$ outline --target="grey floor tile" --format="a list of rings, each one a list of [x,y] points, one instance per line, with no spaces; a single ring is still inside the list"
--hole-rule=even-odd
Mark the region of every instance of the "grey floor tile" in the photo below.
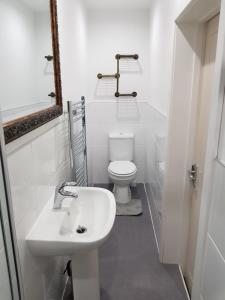
[[[99,250],[100,263],[101,300],[179,300],[183,300],[187,299],[179,272],[178,266],[174,265],[164,265],[160,264],[152,226],[148,208],[147,201],[143,185],[139,183],[136,188],[132,188],[132,194],[139,197],[143,202],[143,214],[139,216],[117,216],[113,229],[109,238]],[[97,185],[101,187],[112,189],[113,186]]]

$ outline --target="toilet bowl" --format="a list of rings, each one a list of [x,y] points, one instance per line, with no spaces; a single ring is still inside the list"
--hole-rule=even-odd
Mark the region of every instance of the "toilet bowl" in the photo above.
[[[108,171],[108,173],[110,178],[114,184],[114,188],[113,192],[117,203],[124,204],[128,204],[131,200],[131,194],[130,185],[136,178],[137,169],[134,163],[130,161],[114,161],[109,164]]]
[[[136,178],[137,168],[133,162],[134,158],[134,145],[135,139],[133,133],[115,132],[117,133],[109,133],[109,162],[108,171],[109,177],[114,184],[114,188],[113,192],[117,203],[124,204],[128,204],[131,200],[131,194],[130,185]]]

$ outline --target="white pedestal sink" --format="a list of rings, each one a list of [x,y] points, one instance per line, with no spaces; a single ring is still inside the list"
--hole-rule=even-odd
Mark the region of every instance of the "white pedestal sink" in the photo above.
[[[99,276],[98,257],[98,247],[106,240],[110,233],[114,223],[116,211],[116,206],[115,199],[112,193],[107,190],[98,188],[74,187],[68,187],[67,190],[71,191],[75,190],[79,195],[78,199],[69,198],[65,198],[63,202],[62,209],[58,210],[53,209],[54,194],[43,210],[27,237],[27,241],[33,254],[37,256],[71,256],[72,260],[72,267],[74,298],[76,300],[100,300]]]

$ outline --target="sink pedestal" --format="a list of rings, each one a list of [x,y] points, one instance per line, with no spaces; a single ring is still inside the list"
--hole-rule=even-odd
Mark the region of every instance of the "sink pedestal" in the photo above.
[[[72,257],[72,268],[73,284],[74,300],[100,300],[99,272],[98,253],[98,249],[89,250],[78,252]]]

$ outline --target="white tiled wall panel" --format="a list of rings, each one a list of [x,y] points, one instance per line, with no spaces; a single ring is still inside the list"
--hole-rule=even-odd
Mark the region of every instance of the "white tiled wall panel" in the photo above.
[[[109,161],[108,136],[109,132],[133,132],[135,137],[135,152],[134,161],[137,166],[137,182],[156,182],[156,154],[155,135],[158,134],[165,135],[166,125],[166,118],[150,106],[148,102],[137,101],[132,99],[133,100],[126,100],[110,101],[104,100],[100,101],[87,101],[87,130],[88,152],[88,160],[89,182],[92,183],[109,183],[108,170],[107,172]]]
[[[54,186],[60,182],[68,178],[70,173],[69,168],[69,160],[68,137],[67,122],[62,116],[58,121],[54,121],[54,126],[37,136],[36,131],[32,131],[29,142],[21,143],[21,146],[17,140],[17,147],[8,154],[8,164],[12,195],[13,208],[14,212],[19,252],[26,300],[40,300],[44,299],[48,300],[47,294],[52,281],[56,284],[56,288],[62,284],[62,277],[59,283],[53,280],[55,275],[58,275],[58,270],[62,268],[59,259],[48,258],[50,259],[35,258],[30,252],[25,239],[30,230],[50,196],[54,191]],[[60,299],[60,293],[55,295],[54,300]]]

